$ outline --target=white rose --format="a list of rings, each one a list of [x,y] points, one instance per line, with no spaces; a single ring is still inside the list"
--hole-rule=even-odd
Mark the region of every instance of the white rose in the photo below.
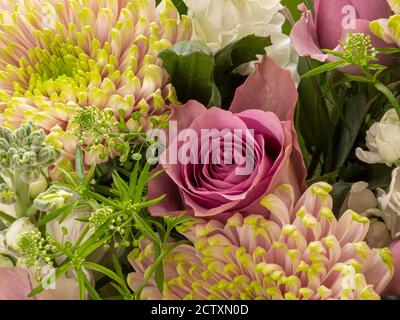
[[[255,34],[257,36],[271,36],[272,45],[265,49],[268,55],[284,68],[291,71],[295,80],[298,81],[297,67],[298,57],[292,45],[289,37],[282,33],[282,27],[285,21],[285,17],[279,12],[283,7],[279,0],[183,0],[188,8],[188,15],[192,19],[193,27],[193,39],[205,42],[211,49],[215,53],[224,47],[249,35]],[[248,74],[254,70],[254,62],[241,67],[238,71],[242,74]]]
[[[18,236],[25,232],[38,231],[37,227],[33,225],[27,217],[22,218],[18,219],[14,222],[13,222],[5,232],[5,242],[7,246],[14,250],[15,250],[15,247]]]
[[[384,214],[382,217],[391,233],[393,239],[397,236],[400,231],[400,175],[400,167],[393,169],[391,182],[388,193],[381,189],[378,189],[378,207],[382,210]]]
[[[356,155],[361,161],[371,164],[378,163],[384,163],[389,166],[390,166],[400,161],[400,122],[397,114],[395,110],[391,108],[384,116],[381,121],[373,124],[367,132],[366,139],[366,145],[369,151],[362,150],[361,148],[357,148]]]

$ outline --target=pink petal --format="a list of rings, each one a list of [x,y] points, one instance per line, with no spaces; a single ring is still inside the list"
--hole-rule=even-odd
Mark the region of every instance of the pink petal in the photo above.
[[[294,25],[290,35],[294,46],[297,52],[300,56],[310,56],[314,59],[322,62],[326,60],[329,55],[323,53],[319,45],[317,31],[315,23],[313,19],[311,11],[307,10],[306,6],[304,4],[300,4],[298,8],[304,12],[300,20]]]
[[[243,85],[237,89],[231,106],[230,111],[234,113],[238,113],[250,109],[256,109],[273,112],[278,116],[281,121],[292,120],[298,96],[295,84],[289,71],[283,69],[279,66],[271,59],[265,56],[262,62],[258,65],[256,69],[248,78]]]
[[[0,300],[31,300],[35,298],[29,298],[28,295],[32,290],[32,287],[28,272],[20,268],[15,267],[8,268],[0,268]]]

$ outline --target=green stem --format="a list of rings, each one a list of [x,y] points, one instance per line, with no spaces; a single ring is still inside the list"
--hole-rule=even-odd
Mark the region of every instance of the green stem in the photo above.
[[[16,214],[17,218],[21,218],[22,217],[27,216],[27,212],[29,207],[31,207],[31,203],[29,193],[29,184],[25,183],[21,178],[21,173],[17,171],[16,171],[14,175],[14,177],[12,183],[14,190],[15,191],[17,200],[15,206]]]

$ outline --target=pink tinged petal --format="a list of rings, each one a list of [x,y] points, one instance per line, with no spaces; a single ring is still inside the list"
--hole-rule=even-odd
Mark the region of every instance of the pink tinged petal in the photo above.
[[[391,9],[386,0],[352,0],[350,1],[355,8],[357,13],[357,17],[362,19],[373,20],[386,17],[390,17],[393,13]]]
[[[348,210],[339,219],[335,235],[343,247],[347,243],[356,242],[364,240],[369,228],[369,223],[370,223],[368,218],[362,217],[353,211]]]
[[[390,283],[385,292],[388,294],[400,295],[400,238],[397,238],[389,247],[391,251],[393,256],[394,266],[394,274],[392,279]]]
[[[279,167],[276,169],[276,173],[273,177],[268,187],[267,193],[273,191],[278,186],[282,184],[287,184],[291,185],[296,196],[297,199],[306,188],[305,180],[307,175],[307,171],[297,138],[297,134],[291,122],[284,122],[285,142],[285,146],[284,157],[280,163]]]
[[[148,199],[155,199],[165,194],[167,196],[162,201],[148,208],[152,216],[157,216],[162,216],[161,215],[178,213],[179,211],[183,211],[185,207],[182,200],[182,196],[177,185],[174,182],[167,173],[164,172],[156,177],[150,181],[148,185],[149,192]],[[153,172],[158,172],[156,171],[162,170],[162,166],[158,166]]]
[[[311,11],[307,10],[306,6],[303,4],[299,4],[299,9],[303,11],[301,19],[294,25],[290,36],[294,46],[297,52],[300,56],[310,56],[314,59],[319,61],[323,61],[327,60],[329,55],[322,53],[318,40],[317,31],[315,23],[313,19]]]
[[[188,128],[195,119],[207,111],[207,108],[200,103],[194,100],[189,100],[185,105],[181,106],[177,105],[173,106],[173,111],[171,115],[169,121],[177,121],[177,131],[179,132],[183,129]]]
[[[298,96],[295,84],[289,71],[283,69],[279,66],[271,59],[265,56],[262,62],[257,65],[256,69],[247,79],[244,84],[237,89],[231,106],[229,110],[235,113],[241,112],[250,109],[256,109],[273,112],[278,116],[281,121],[292,120]]]
[[[20,268],[13,267],[11,268],[0,268],[0,300],[30,300],[35,298],[29,298],[28,295],[32,290],[32,287],[28,272]]]
[[[342,11],[344,7],[351,4],[351,0],[319,0],[318,5],[316,17],[316,25],[318,32],[318,38],[321,48],[326,49],[334,49],[338,45],[338,41],[341,37],[345,15]]]

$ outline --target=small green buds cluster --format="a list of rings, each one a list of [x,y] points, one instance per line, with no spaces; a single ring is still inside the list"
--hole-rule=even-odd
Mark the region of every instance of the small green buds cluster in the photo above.
[[[51,238],[44,239],[39,231],[29,231],[21,234],[17,237],[16,242],[15,248],[18,253],[22,255],[22,262],[23,262],[30,266],[34,266],[39,267],[42,262],[46,263],[47,265],[52,266],[53,264],[52,260],[48,255],[56,250],[56,249]]]
[[[99,154],[99,159],[104,159],[108,157],[112,151],[110,150],[120,139],[117,127],[118,122],[116,119],[112,110],[103,110],[93,106],[88,106],[88,107],[77,110],[72,118],[72,132],[74,136],[78,137],[80,145],[85,145],[85,150],[88,152],[93,151]]]
[[[74,195],[72,192],[69,192],[56,186],[52,186],[44,192],[38,195],[33,202],[33,206],[40,211],[50,212],[60,208],[66,205],[68,201],[72,199]]]
[[[89,225],[92,230],[95,230],[99,228],[105,224],[111,217],[113,215],[114,211],[111,207],[105,206],[101,206],[98,208],[93,212],[92,213],[89,218]]]
[[[107,233],[111,235],[113,239],[115,248],[120,248],[118,247],[124,246],[128,247],[130,243],[124,242],[120,243],[118,239],[124,238],[127,231],[126,224],[128,220],[128,215],[123,213],[117,214],[111,207],[107,206],[100,206],[90,215],[89,220],[89,227],[94,231],[103,226],[107,223],[109,223]],[[106,249],[110,246],[106,243],[105,247]]]
[[[9,129],[4,127],[0,127],[0,168],[7,173],[8,171],[15,172],[17,171],[21,173],[21,179],[26,183],[30,183],[38,179],[41,169],[46,167],[55,162],[60,157],[60,152],[45,142],[46,138],[45,133],[41,129],[39,130],[30,120],[14,132]]]
[[[1,183],[3,184],[0,184],[0,203],[7,204],[7,205],[10,204],[15,203],[16,199],[16,196],[15,191],[6,184],[5,183]]]
[[[376,60],[376,49],[372,46],[371,37],[368,35],[361,33],[354,33],[352,34],[348,34],[346,42],[343,46],[344,50],[343,59],[347,62],[358,66],[363,67],[367,66],[370,62]]]

